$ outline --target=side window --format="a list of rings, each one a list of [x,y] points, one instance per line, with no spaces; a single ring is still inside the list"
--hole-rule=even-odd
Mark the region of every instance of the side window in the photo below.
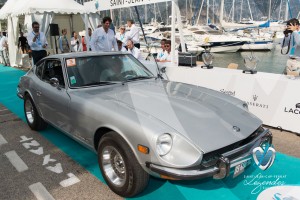
[[[43,81],[48,82],[49,82],[51,78],[57,78],[59,82],[59,85],[64,86],[65,86],[64,78],[62,68],[61,62],[58,60],[49,60],[45,62],[42,78]]]
[[[36,71],[35,72],[37,77],[40,79],[42,78],[42,72],[44,64],[44,62],[41,62],[37,64],[36,67]]]

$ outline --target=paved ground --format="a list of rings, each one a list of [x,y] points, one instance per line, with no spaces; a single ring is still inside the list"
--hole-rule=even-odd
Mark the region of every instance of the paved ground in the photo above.
[[[300,135],[297,135],[297,134],[285,131],[281,131],[277,129],[273,129],[269,127],[267,128],[270,128],[273,134],[273,143],[276,150],[276,151],[281,152],[288,155],[300,158]]]
[[[111,191],[108,187],[80,166],[69,157],[38,133],[30,130],[26,123],[22,121],[4,107],[0,105],[0,192],[0,199],[5,200],[50,199],[76,199],[80,200],[87,199],[105,199],[109,200],[114,199],[123,199]]]

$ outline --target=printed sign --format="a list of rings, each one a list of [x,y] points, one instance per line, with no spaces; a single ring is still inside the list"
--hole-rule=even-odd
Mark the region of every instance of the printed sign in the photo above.
[[[164,2],[173,1],[171,0],[93,0],[95,1],[85,2],[84,5],[89,11],[93,12],[107,10],[121,8],[136,6],[150,4]]]

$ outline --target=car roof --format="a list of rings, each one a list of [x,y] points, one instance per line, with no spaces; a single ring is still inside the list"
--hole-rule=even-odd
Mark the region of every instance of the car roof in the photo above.
[[[44,59],[61,59],[68,58],[85,57],[95,56],[112,55],[126,55],[130,53],[117,51],[113,51],[111,52],[75,52],[60,54],[56,54],[45,57]]]

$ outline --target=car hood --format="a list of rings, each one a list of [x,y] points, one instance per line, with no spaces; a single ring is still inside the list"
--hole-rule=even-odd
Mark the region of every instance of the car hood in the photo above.
[[[252,134],[262,123],[259,119],[247,111],[242,106],[243,102],[231,96],[205,88],[197,86],[174,82],[162,81],[159,80],[155,81],[145,81],[131,82],[120,87],[115,87],[108,92],[101,92],[98,90],[93,90],[93,96],[98,94],[100,98],[116,100],[121,104],[131,107],[138,112],[142,112],[147,114],[150,120],[156,118],[170,128],[170,132],[178,133],[194,144],[205,153],[224,147],[246,138]]]

